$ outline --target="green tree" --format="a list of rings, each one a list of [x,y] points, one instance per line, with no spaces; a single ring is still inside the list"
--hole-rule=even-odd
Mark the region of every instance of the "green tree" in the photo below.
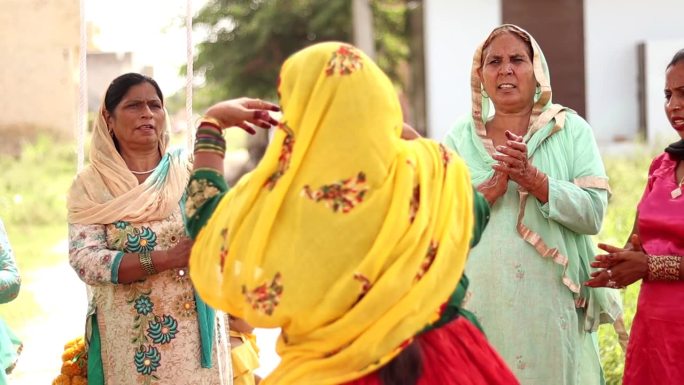
[[[334,40],[352,42],[352,12],[350,0],[211,0],[198,14],[193,21],[195,28],[206,30],[208,38],[199,44],[195,67],[198,75],[203,76],[211,87],[205,91],[198,89],[199,93],[211,93],[214,99],[247,95],[271,99],[275,99],[275,87],[280,66],[288,56],[300,49],[317,42]],[[377,62],[394,80],[398,79],[399,63],[406,60],[408,55],[407,32],[407,11],[406,0],[376,0],[371,3],[374,15],[374,23],[377,54]]]

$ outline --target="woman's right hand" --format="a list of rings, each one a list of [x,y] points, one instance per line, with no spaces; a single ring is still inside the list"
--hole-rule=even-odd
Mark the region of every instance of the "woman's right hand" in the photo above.
[[[257,99],[242,97],[244,98],[233,99],[220,102],[213,105],[206,112],[205,117],[214,119],[221,123],[221,127],[230,127],[237,126],[251,134],[257,132],[248,124],[252,124],[267,129],[278,124],[278,122],[270,116],[269,111],[281,111],[277,105]]]
[[[491,178],[487,180],[478,186],[476,190],[482,194],[491,207],[495,203],[497,199],[505,194],[507,190],[509,177],[506,173],[499,171],[495,171]]]
[[[168,261],[168,265],[172,268],[184,268],[188,266],[189,259],[191,251],[194,241],[186,237],[182,237],[176,245],[166,251]]]

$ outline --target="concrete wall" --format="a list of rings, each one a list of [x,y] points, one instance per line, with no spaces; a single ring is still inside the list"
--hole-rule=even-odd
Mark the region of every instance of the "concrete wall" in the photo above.
[[[0,0],[0,52],[2,52],[2,62],[0,66],[0,129],[12,125],[31,125],[56,131],[69,135],[73,132],[76,122],[78,90],[79,0]]]
[[[639,129],[638,78],[637,45],[647,40],[658,40],[684,38],[684,30],[682,26],[682,15],[684,15],[684,0],[653,0],[646,2],[639,0],[585,0],[585,42],[587,106],[587,117],[592,126],[599,142],[607,142],[616,139],[634,139]],[[662,101],[662,94],[654,98]]]
[[[453,125],[459,116],[471,113],[470,73],[473,55],[476,48],[486,37],[493,28],[500,24],[501,16],[501,8],[499,0],[480,0],[476,1],[460,0],[429,0],[424,2],[425,12],[425,46],[428,136],[440,140]]]
[[[102,101],[107,88],[113,79],[125,73],[134,71],[132,53],[88,53],[87,58],[88,92],[88,107],[89,111],[97,111]]]

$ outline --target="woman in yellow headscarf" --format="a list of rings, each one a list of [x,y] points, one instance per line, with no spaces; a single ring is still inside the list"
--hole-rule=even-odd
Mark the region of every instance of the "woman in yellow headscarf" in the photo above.
[[[461,279],[470,241],[482,231],[489,210],[481,197],[474,195],[465,163],[453,153],[429,139],[401,140],[402,114],[392,83],[373,61],[349,44],[323,42],[292,55],[282,66],[279,88],[283,116],[272,143],[258,167],[229,192],[222,177],[222,150],[226,147],[220,131],[252,116],[258,124],[268,125],[272,118],[251,108],[264,108],[263,102],[227,101],[211,107],[200,124],[195,151],[195,169],[190,180],[186,207],[187,225],[191,236],[197,235],[190,262],[191,277],[201,297],[210,305],[227,311],[258,327],[279,327],[283,330],[276,347],[282,362],[262,384],[514,384],[518,382],[471,322],[458,314],[467,281]]]

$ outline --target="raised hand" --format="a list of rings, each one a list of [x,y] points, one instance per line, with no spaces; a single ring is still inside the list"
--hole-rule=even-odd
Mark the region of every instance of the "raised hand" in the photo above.
[[[278,122],[270,116],[270,111],[281,111],[277,105],[257,99],[243,97],[241,98],[228,100],[217,103],[210,107],[204,116],[216,120],[224,127],[231,127],[236,126],[251,134],[257,132],[249,125],[252,124],[267,129],[278,124]]]

